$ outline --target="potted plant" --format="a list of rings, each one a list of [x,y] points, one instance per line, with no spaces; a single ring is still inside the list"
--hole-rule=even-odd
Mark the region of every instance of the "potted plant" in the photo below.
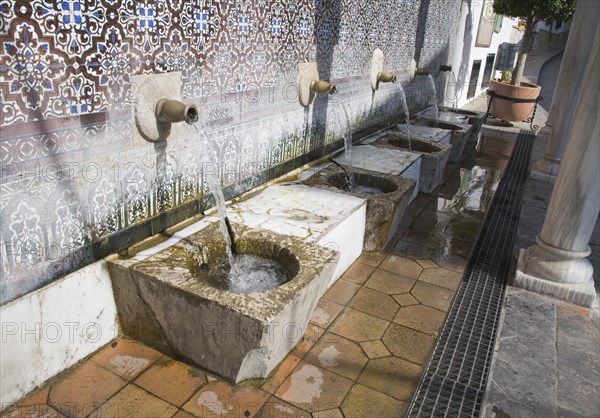
[[[533,31],[537,23],[541,21],[551,22],[556,21],[570,21],[573,16],[577,0],[494,0],[493,7],[496,14],[508,16],[519,17],[524,24],[523,36],[515,68],[509,76],[507,72],[506,77],[511,76],[510,83],[504,76],[499,80],[492,80],[489,88],[493,93],[491,112],[496,118],[509,121],[522,121],[530,114],[534,107],[541,90],[540,86],[530,83],[522,82],[523,72],[528,53],[531,49],[534,41]]]

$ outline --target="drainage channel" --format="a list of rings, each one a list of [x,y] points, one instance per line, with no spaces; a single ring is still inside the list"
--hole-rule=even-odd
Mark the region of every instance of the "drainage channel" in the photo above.
[[[451,305],[446,319],[435,345],[432,356],[422,376],[407,413],[406,417],[479,417],[490,367],[506,284],[528,171],[531,149],[535,136],[532,131],[520,130],[516,143],[470,256],[460,285]]]

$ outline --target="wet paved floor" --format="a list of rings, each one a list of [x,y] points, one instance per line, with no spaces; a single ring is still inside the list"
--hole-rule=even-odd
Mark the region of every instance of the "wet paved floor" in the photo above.
[[[549,297],[508,286],[506,293],[502,320],[482,416],[486,418],[515,417],[547,418],[552,417],[600,417],[600,321],[597,305],[591,310]],[[554,185],[529,178],[527,182],[517,236],[517,247],[524,249],[534,244],[536,235],[540,232]],[[600,289],[600,221],[597,221],[590,243],[592,253],[589,258],[594,267],[594,278],[597,295]],[[543,137],[538,137],[533,146],[530,167],[542,157],[545,141]]]
[[[78,366],[57,377],[52,383],[7,412],[2,416],[185,417],[233,416],[292,417],[403,417],[429,356],[441,325],[460,281],[472,247],[506,162],[506,158],[475,157],[473,149],[468,149],[466,159],[460,167],[449,167],[446,172],[447,179],[436,194],[420,195],[409,208],[398,232],[386,252],[363,254],[318,303],[304,338],[273,373],[269,378],[251,381],[235,386],[207,372],[172,359],[138,342],[119,338]]]

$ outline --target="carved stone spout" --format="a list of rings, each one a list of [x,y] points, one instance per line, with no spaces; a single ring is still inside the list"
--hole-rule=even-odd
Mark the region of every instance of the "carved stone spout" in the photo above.
[[[397,79],[396,75],[391,73],[385,72],[379,72],[377,75],[377,81],[380,82],[386,83],[390,82],[395,83]]]
[[[333,94],[337,92],[337,88],[335,84],[336,83],[331,83],[326,81],[320,80],[313,80],[310,85],[311,92],[312,91],[316,93],[324,93]]]
[[[188,124],[196,123],[199,119],[199,112],[197,106],[193,104],[186,104],[176,100],[170,100],[162,97],[156,104],[155,113],[157,119],[161,122],[175,123],[184,121]]]

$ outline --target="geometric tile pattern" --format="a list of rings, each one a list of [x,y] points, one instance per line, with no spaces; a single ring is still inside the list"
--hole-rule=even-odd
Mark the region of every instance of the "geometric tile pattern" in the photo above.
[[[219,172],[223,185],[234,185],[255,178],[254,185],[265,181],[270,169],[340,138],[339,98],[323,99],[312,106],[309,120],[296,103],[295,88],[298,62],[317,60],[323,77],[336,80],[354,130],[362,128],[398,114],[400,106],[394,86],[383,86],[372,104],[368,78],[372,50],[378,47],[385,52],[388,71],[403,72],[415,51],[417,40],[422,39],[420,65],[434,69],[450,56],[461,7],[453,2],[430,2],[427,21],[418,21],[421,0],[404,0],[399,2],[283,0],[114,0],[14,1],[0,0],[0,211],[3,221],[0,230],[0,273],[3,277],[38,283],[49,276],[48,269],[61,273],[51,265],[83,264],[85,260],[63,262],[75,252],[196,198],[208,190],[202,176],[208,161],[197,148],[195,138],[176,138],[165,148],[132,143],[132,75],[181,72],[181,96],[198,104],[202,110],[202,123],[220,163]],[[423,80],[405,85],[410,107],[421,108],[430,99],[430,92]],[[23,281],[17,285],[21,293],[35,286]],[[437,80],[440,91],[446,85],[443,76]]]
[[[397,71],[406,67],[413,54],[418,29],[425,35],[421,66],[432,66],[449,55],[459,7],[442,3],[429,5],[426,25],[416,25],[421,1],[413,0],[386,3],[335,1],[314,2],[306,0],[273,1],[155,0],[109,0],[102,2],[87,0],[67,0],[60,2],[42,0],[9,2],[5,0],[1,3],[2,23],[0,42],[0,75],[4,90],[1,126],[103,111],[126,105],[130,79],[133,74],[179,71],[183,73],[184,91],[200,93],[204,83],[214,84],[228,92],[282,82],[282,70],[295,68],[298,62],[317,59],[322,66],[331,68],[331,78],[341,78],[365,75],[372,50],[378,47],[387,52],[389,68]]]

